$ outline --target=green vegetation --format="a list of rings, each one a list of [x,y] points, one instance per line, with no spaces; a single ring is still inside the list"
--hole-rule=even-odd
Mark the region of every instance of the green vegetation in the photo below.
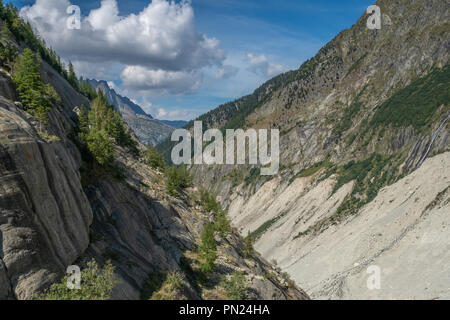
[[[67,70],[65,65],[55,51],[47,47],[44,41],[34,33],[32,26],[21,18],[17,9],[12,3],[4,4],[0,0],[0,18],[2,22],[0,53],[0,64],[8,70],[12,69],[11,63],[17,52],[11,42],[13,39],[19,43],[23,42],[30,49],[36,53],[38,57],[47,63],[72,85],[76,90],[85,95],[90,99],[94,99],[93,91],[95,92],[92,88],[88,89],[86,84],[80,85],[81,81],[77,80],[72,63],[69,63]]]
[[[422,130],[430,124],[430,119],[442,104],[448,107],[450,99],[450,66],[447,65],[441,69],[435,69],[425,77],[419,78],[403,89],[396,92],[393,96],[377,107],[374,115],[370,123],[373,127],[385,127],[392,125],[395,127],[406,127],[411,125],[418,130]]]
[[[333,165],[329,158],[326,158],[326,159],[315,164],[308,168],[302,170],[298,173],[292,177],[290,178],[289,183],[290,184],[296,179],[300,177],[306,177],[311,176],[318,172],[322,169],[326,169],[332,167]]]
[[[398,171],[400,164],[403,160],[403,156],[400,154],[391,156],[387,156],[379,154],[372,154],[368,159],[356,162],[353,160],[343,166],[336,169],[338,175],[337,182],[334,188],[333,193],[340,189],[344,185],[349,182],[355,180],[355,185],[351,194],[346,197],[344,201],[337,210],[336,215],[341,216],[356,213],[359,208],[373,200],[377,196],[380,189],[385,186],[393,182],[399,176]]]
[[[217,250],[215,238],[214,233],[214,226],[209,222],[205,224],[204,229],[201,235],[201,242],[199,246],[199,252],[201,256],[201,261],[200,268],[202,272],[208,273],[213,271],[215,267],[215,261],[217,257]]]
[[[219,213],[221,210],[221,206],[217,201],[215,196],[214,196],[206,190],[202,189],[201,191],[200,189],[200,203],[205,210],[209,212]]]
[[[130,152],[136,155],[138,154],[137,145],[136,141],[132,139],[131,135],[127,132],[119,111],[114,111],[114,107],[109,104],[105,96],[100,91],[98,95],[91,103],[91,109],[88,115],[88,129],[85,125],[85,114],[81,115],[80,121],[83,125],[83,130],[87,130],[87,132],[81,132],[83,137],[86,137],[87,147],[98,163],[103,166],[110,166],[114,160],[113,153],[113,146],[116,145],[128,148]]]
[[[182,274],[178,271],[172,271],[166,274],[158,272],[154,272],[150,274],[147,280],[141,293],[141,300],[176,300],[180,293],[180,291],[183,285],[183,278]]]
[[[253,167],[255,168],[251,168],[248,176],[246,176],[244,182],[245,180],[245,186],[251,185],[252,184],[257,181],[260,177],[261,172],[260,168],[259,168]]]
[[[229,173],[228,178],[232,184],[232,188],[233,188],[239,185],[243,182],[244,178],[244,175],[242,171],[237,168],[235,168]]]
[[[12,45],[11,41],[13,36],[7,25],[3,25],[3,26],[0,32],[0,66],[3,66],[7,71],[11,71],[13,67],[14,61],[18,53],[17,49]]]
[[[359,68],[361,64],[366,57],[368,53],[366,52],[350,67],[345,77],[346,77],[355,70]]]
[[[168,193],[173,196],[178,196],[180,191],[185,188],[192,186],[192,178],[185,166],[179,167],[167,167],[165,172],[167,180],[166,187]]]
[[[150,166],[151,168],[156,169],[164,170],[166,165],[165,164],[163,159],[161,155],[149,144],[146,151],[145,156],[145,160],[146,164]]]
[[[224,238],[230,233],[231,229],[230,222],[227,216],[225,211],[221,210],[215,215],[214,222],[214,227],[216,232],[223,238]]]
[[[157,291],[153,293],[150,299],[153,300],[177,300],[178,296],[180,295],[180,291],[183,285],[183,278],[180,272],[175,271],[167,274],[164,282],[163,283],[161,288]]]
[[[244,239],[244,255],[248,257],[249,257],[253,256],[255,252],[254,248],[254,244],[255,240],[253,235],[249,231],[247,236]]]
[[[25,49],[16,59],[13,70],[13,75],[12,79],[16,86],[20,101],[21,101],[27,111],[38,119],[42,130],[42,124],[46,124],[48,121],[48,113],[56,102],[60,102],[60,98],[54,89],[50,84],[44,84],[40,75],[40,63],[39,61],[30,49]]]
[[[289,274],[287,272],[283,272],[282,274],[281,272],[281,276],[286,283],[288,287],[293,288],[295,288],[296,287],[295,282],[291,279]]]
[[[233,272],[230,279],[223,275],[220,285],[225,291],[227,300],[244,300],[246,297],[246,293],[247,289],[246,284],[246,280],[244,274],[241,272]]]
[[[77,144],[82,156],[83,164],[81,169],[83,185],[88,185],[96,181],[97,178],[108,173],[117,179],[122,177],[120,170],[113,165],[114,161],[114,146],[119,146],[127,148],[130,153],[136,156],[140,153],[137,147],[137,143],[127,131],[119,111],[114,111],[114,107],[109,104],[105,96],[100,91],[91,103],[90,111],[86,115],[86,108],[81,106],[78,119],[79,120]]]
[[[68,288],[67,283],[69,279],[69,275],[65,276],[60,283],[56,283],[50,286],[51,287],[42,293],[35,296],[34,299],[41,300],[106,300],[110,299],[111,293],[117,282],[117,281],[114,275],[114,267],[109,261],[101,270],[98,266],[94,259],[87,263],[87,267],[81,273],[81,277],[80,290],[72,290]]]
[[[38,132],[38,135],[44,140],[49,143],[58,142],[62,140],[57,136],[55,135],[49,135],[48,133],[44,132]]]
[[[311,229],[308,228],[308,229],[302,232],[300,232],[293,238],[294,240],[299,238],[303,236],[305,236],[310,233]]]
[[[87,145],[89,150],[93,155],[98,163],[102,166],[108,167],[112,165],[114,159],[114,155],[113,142],[105,131],[101,130],[91,129],[87,137]]]
[[[248,237],[252,238],[252,241],[255,242],[271,227],[282,218],[286,215],[286,212],[284,212],[279,215],[265,222],[259,227],[254,231],[250,233],[247,237],[248,239]]]
[[[152,297],[153,293],[159,290],[162,286],[164,282],[166,277],[165,274],[158,272],[154,272],[150,273],[145,283],[141,292],[141,300],[148,300]]]
[[[343,117],[337,123],[334,127],[333,130],[333,135],[341,137],[344,132],[351,128],[351,127],[353,123],[352,119],[355,117],[360,110],[362,106],[362,104],[358,101],[354,103],[349,107],[345,109]]]
[[[80,77],[79,81],[78,82],[78,88],[81,94],[82,94],[88,98],[90,100],[92,100],[96,98],[97,96],[97,92],[89,83],[89,82]]]
[[[230,222],[227,217],[226,212],[222,208],[220,204],[216,199],[216,197],[204,189],[201,189],[199,193],[200,197],[198,204],[202,206],[205,211],[212,212],[214,213],[214,230],[223,238],[225,238],[231,230]]]

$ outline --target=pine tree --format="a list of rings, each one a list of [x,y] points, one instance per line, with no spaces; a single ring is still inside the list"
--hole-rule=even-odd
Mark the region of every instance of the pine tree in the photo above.
[[[12,34],[7,25],[8,24],[3,24],[1,31],[1,33],[0,38],[2,43],[6,46],[12,38]]]
[[[86,141],[87,136],[89,131],[89,127],[88,118],[85,106],[83,104],[80,109],[79,119],[79,123],[80,135],[81,140]]]
[[[79,88],[78,80],[76,75],[74,71],[74,68],[72,62],[69,62],[68,69],[69,67],[68,74],[68,81],[72,86],[73,87],[78,90]]]
[[[35,56],[31,50],[27,48],[18,57],[14,67],[13,80],[16,85],[20,100],[25,106],[27,108],[34,109],[43,104],[45,105],[40,94],[43,90],[43,84],[41,80],[39,66],[36,60]]]
[[[202,257],[201,268],[202,272],[210,272],[214,270],[215,266],[215,261],[217,257],[217,250],[216,243],[214,235],[214,228],[212,224],[208,222],[204,227],[204,229],[201,235],[201,242],[199,246],[199,251]]]
[[[91,128],[87,137],[87,141],[88,147],[90,151],[93,155],[98,163],[103,166],[107,166],[111,165],[114,159],[114,153],[113,144],[110,138],[107,133],[103,130],[99,130],[95,128]]]

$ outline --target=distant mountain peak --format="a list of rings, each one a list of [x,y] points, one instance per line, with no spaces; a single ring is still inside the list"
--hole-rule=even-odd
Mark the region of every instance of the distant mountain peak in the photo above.
[[[124,116],[128,114],[132,114],[145,116],[153,120],[153,117],[147,113],[137,104],[132,101],[127,97],[123,96],[119,94],[112,88],[108,85],[107,81],[103,80],[89,79],[87,80],[95,89],[101,89],[104,94],[106,94],[108,101],[118,109],[119,109]]]

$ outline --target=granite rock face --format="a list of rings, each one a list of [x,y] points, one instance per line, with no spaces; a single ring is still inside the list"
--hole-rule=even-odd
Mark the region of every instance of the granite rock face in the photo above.
[[[29,298],[36,291],[48,285],[85,251],[89,243],[89,226],[92,222],[92,210],[80,183],[79,160],[73,156],[74,146],[70,141],[64,140],[49,144],[39,137],[30,123],[30,116],[21,111],[12,101],[0,97],[0,217],[0,280],[3,284],[6,275],[7,281],[0,291],[3,297]],[[8,88],[12,88],[10,82]]]

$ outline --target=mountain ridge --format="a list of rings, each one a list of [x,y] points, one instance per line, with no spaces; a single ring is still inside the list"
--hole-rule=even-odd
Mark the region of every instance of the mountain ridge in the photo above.
[[[108,85],[107,81],[103,80],[87,79],[88,83],[96,90],[100,89],[106,96],[110,104],[120,111],[125,121],[135,133],[141,142],[145,144],[149,144],[153,146],[164,140],[177,128],[185,125],[185,121],[175,121],[159,120],[146,113],[140,106],[127,97],[120,95]]]
[[[288,272],[300,285],[307,288],[313,297],[354,298],[374,296],[365,288],[364,269],[360,268],[354,275],[360,282],[346,285],[349,278],[341,276],[355,265],[374,258],[363,251],[357,251],[360,257],[348,256],[335,266],[324,257],[340,258],[324,248],[335,245],[344,250],[345,237],[333,240],[333,234],[361,215],[369,219],[371,213],[378,215],[375,202],[388,212],[402,212],[397,222],[403,229],[416,231],[419,238],[425,236],[416,230],[400,205],[394,208],[389,207],[385,199],[380,200],[380,192],[410,177],[423,178],[413,174],[425,163],[432,162],[448,171],[447,152],[450,148],[449,109],[449,51],[450,27],[448,23],[449,8],[439,1],[376,1],[382,12],[390,17],[391,23],[382,25],[381,30],[369,30],[365,24],[369,16],[365,12],[352,27],[341,32],[299,68],[269,80],[251,94],[219,107],[199,117],[205,129],[275,128],[280,130],[280,173],[272,177],[259,177],[259,166],[222,166],[192,165],[190,171],[198,182],[202,182],[217,195],[221,202],[228,210],[233,223],[245,237],[249,233],[266,259],[276,259],[283,270]],[[431,191],[427,198],[439,198],[437,211],[448,209],[448,199],[437,197],[449,185],[444,176],[432,178],[440,189]],[[448,296],[441,288],[423,295],[417,286],[409,295],[431,298],[433,294],[437,296]],[[369,251],[377,248],[376,244],[369,241],[362,235],[353,242]],[[169,161],[172,145],[167,140],[157,147]],[[402,234],[402,228],[388,235],[380,231],[382,243]],[[420,210],[428,206],[422,203],[414,209],[416,219],[422,224],[429,220],[420,218]],[[399,242],[399,254],[407,255],[408,242]],[[391,276],[392,283],[407,291],[407,285]],[[321,282],[316,281],[313,275],[319,270],[324,275]],[[439,233],[435,225],[424,231],[434,235]],[[421,264],[417,262],[411,267],[416,275],[421,269]],[[378,298],[393,298],[387,290],[381,292]],[[443,245],[435,241],[433,249],[442,253]],[[390,246],[385,246],[381,260],[390,254]],[[430,276],[428,281],[436,283],[436,279]],[[423,285],[425,280],[414,278]],[[442,258],[450,262],[448,254]],[[320,261],[324,266],[317,265],[314,261]],[[314,252],[315,260],[308,258]],[[399,190],[397,197],[404,199]],[[302,276],[306,271],[310,278]],[[428,173],[434,169],[427,166]]]

